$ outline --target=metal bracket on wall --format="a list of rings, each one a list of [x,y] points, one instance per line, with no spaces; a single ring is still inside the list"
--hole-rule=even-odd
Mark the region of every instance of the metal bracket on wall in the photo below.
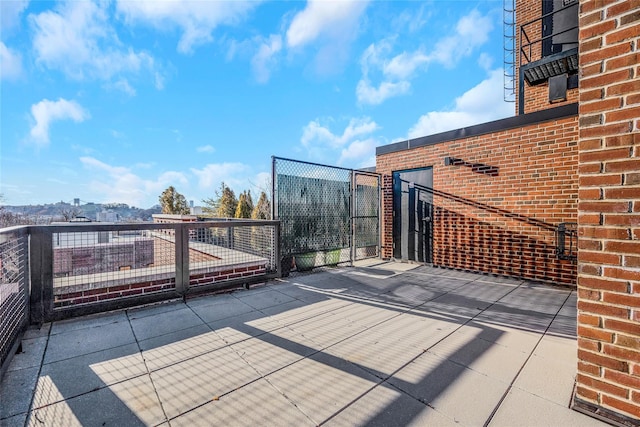
[[[568,222],[558,224],[556,232],[556,255],[558,259],[570,260],[576,263],[577,257],[577,223]]]

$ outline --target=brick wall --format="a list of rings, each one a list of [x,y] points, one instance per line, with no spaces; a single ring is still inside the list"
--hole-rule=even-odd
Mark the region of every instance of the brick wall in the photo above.
[[[520,48],[523,44],[527,44],[526,40],[522,43],[520,39],[520,28],[524,25],[523,30],[530,41],[539,40],[542,36],[542,21],[536,21],[530,24],[529,22],[542,16],[542,0],[516,0],[516,53],[515,57],[516,61],[516,114],[520,114],[519,107],[519,93],[518,89],[519,81],[519,68],[521,59],[523,66],[529,62],[526,57],[521,57]],[[524,82],[524,109],[523,114],[550,108],[551,107],[578,102],[578,89],[569,89],[567,92],[567,101],[559,102],[552,104],[549,101],[548,90],[549,86],[547,82],[532,86]],[[526,54],[531,61],[535,61],[541,59],[541,43],[535,43],[528,47],[524,46]]]
[[[595,412],[628,425],[638,425],[640,421],[640,126],[640,85],[638,59],[640,39],[640,2],[630,1],[582,0],[580,7],[580,118],[579,165],[580,179],[579,234],[582,244],[579,254],[578,297],[578,358],[577,392],[573,406],[584,411]]]
[[[132,241],[103,243],[89,246],[58,247],[54,249],[53,273],[55,277],[91,274],[146,267],[154,264],[155,260],[154,253],[154,239],[148,238],[139,238]]]
[[[382,256],[389,259],[393,254],[392,216],[393,194],[391,172],[424,167],[433,167],[434,209],[433,234],[433,261],[435,265],[575,285],[576,267],[570,261],[558,260],[555,255],[555,228],[559,222],[576,222],[578,192],[577,161],[578,118],[574,116],[506,130],[378,155],[376,168],[383,176],[383,195]],[[443,160],[447,155],[464,160],[464,165],[445,166]]]
[[[175,277],[173,273],[159,273],[160,269],[149,268],[138,272],[137,276],[121,279],[112,278],[108,280],[96,276],[96,280],[90,283],[71,286],[60,286],[54,287],[54,307],[58,308],[113,300],[175,290]],[[188,287],[192,288],[243,279],[248,280],[264,276],[267,272],[265,263],[260,263],[251,262],[237,265],[225,265],[217,267],[207,267],[205,263],[198,263],[191,271]]]

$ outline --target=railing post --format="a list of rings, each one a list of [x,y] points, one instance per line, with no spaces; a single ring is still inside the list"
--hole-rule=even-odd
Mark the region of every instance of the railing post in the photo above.
[[[350,260],[352,267],[356,259],[356,234],[355,219],[357,211],[356,200],[356,172],[352,170],[350,172],[350,196],[349,200],[350,204],[349,208],[350,210],[350,219],[349,223],[350,231],[349,235],[350,243]]]
[[[26,324],[30,323],[31,316],[30,311],[31,310],[30,303],[30,273],[31,269],[30,264],[30,242],[29,244],[31,230],[30,227],[26,227],[21,230],[20,236],[22,248],[20,252],[24,258],[24,265],[22,269],[20,280],[23,284],[25,293],[24,298],[24,302],[27,309]]]
[[[274,225],[274,235],[273,239],[274,247],[274,253],[276,268],[277,277],[280,278],[282,277],[282,262],[280,254],[280,220]]]
[[[52,233],[41,227],[35,227],[31,229],[31,235],[29,248],[31,293],[30,291],[30,322],[40,324],[49,320],[53,309],[53,254]]]
[[[189,278],[190,274],[189,269],[189,230],[186,226],[186,224],[177,224],[175,230],[175,288],[177,293],[182,296],[185,295],[189,285]]]

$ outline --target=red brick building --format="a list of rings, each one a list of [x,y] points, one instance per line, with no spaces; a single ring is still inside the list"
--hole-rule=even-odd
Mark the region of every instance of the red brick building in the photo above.
[[[640,84],[638,58],[640,47],[640,2],[612,0],[516,0],[515,45],[516,108],[514,117],[378,147],[376,168],[383,176],[382,257],[523,278],[578,287],[578,361],[574,408],[621,425],[640,425],[640,194]]]
[[[583,0],[580,4],[579,20],[580,26],[579,159],[580,198],[578,216],[580,247],[578,269],[578,369],[575,408],[598,414],[625,425],[640,425],[640,77],[639,55],[640,47],[640,3],[634,0],[623,1]]]

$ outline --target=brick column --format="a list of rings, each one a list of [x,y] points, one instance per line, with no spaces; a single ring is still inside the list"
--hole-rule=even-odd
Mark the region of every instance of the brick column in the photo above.
[[[623,425],[639,425],[640,419],[640,104],[639,54],[640,50],[640,1],[582,0],[580,6],[580,110],[579,171],[580,176],[578,289],[578,362],[577,385],[573,408],[602,416]]]

